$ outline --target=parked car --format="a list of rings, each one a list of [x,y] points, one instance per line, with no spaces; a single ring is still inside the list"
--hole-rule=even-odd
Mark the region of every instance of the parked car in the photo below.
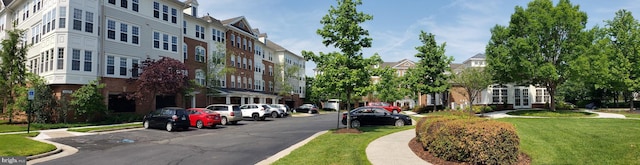
[[[271,107],[265,104],[247,104],[240,106],[240,107],[243,117],[249,117],[253,119],[254,121],[261,120],[265,120],[266,118],[267,117],[271,115]]]
[[[145,129],[152,128],[160,128],[164,127],[169,132],[173,131],[177,128],[182,128],[180,129],[188,130],[190,123],[188,112],[184,108],[176,107],[164,107],[151,112],[143,117],[143,125]]]
[[[243,113],[239,106],[237,105],[223,104],[214,104],[206,107],[206,109],[212,110],[220,114],[221,116],[221,124],[223,125],[232,124],[236,125],[239,121],[243,120]]]
[[[397,106],[395,106],[385,102],[371,102],[367,105],[370,106],[374,106],[381,107],[385,109],[390,112],[395,113],[393,114],[401,112],[401,108]]]
[[[215,128],[217,124],[221,124],[221,119],[220,114],[214,111],[203,108],[190,108],[186,110],[189,114],[190,126],[200,129],[204,127]]]
[[[279,116],[277,117],[285,117],[289,115],[288,109],[289,109],[286,105],[282,104],[270,104],[269,106],[273,108],[277,109],[278,114]]]
[[[392,125],[396,126],[413,125],[410,117],[404,114],[392,113],[389,112],[385,109],[381,107],[375,106],[366,106],[364,107],[360,107],[352,110],[348,113],[351,113],[351,126],[354,128],[360,127],[362,125]],[[347,125],[347,113],[343,113],[342,118],[342,124]]]
[[[296,112],[313,113],[319,113],[319,109],[316,105],[312,104],[304,104],[300,106],[295,109]]]

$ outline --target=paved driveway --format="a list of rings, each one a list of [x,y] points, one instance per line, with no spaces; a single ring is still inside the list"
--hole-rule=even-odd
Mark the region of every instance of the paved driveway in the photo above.
[[[275,119],[267,118],[269,121],[241,121],[239,125],[220,126],[216,129],[197,129],[193,128],[187,131],[169,132],[159,129],[143,129],[131,131],[106,134],[62,138],[50,140],[78,148],[79,152],[73,155],[41,163],[42,164],[62,164],[66,165],[79,164],[104,165],[148,164],[254,164],[320,131],[335,128],[338,118],[336,113],[303,117],[279,118]]]

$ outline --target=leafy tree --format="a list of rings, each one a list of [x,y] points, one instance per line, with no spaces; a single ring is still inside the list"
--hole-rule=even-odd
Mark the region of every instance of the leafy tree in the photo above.
[[[410,69],[407,73],[407,75],[412,87],[422,94],[432,94],[444,92],[450,87],[448,82],[449,76],[445,72],[450,70],[449,66],[453,58],[445,55],[445,47],[446,43],[439,45],[436,44],[435,35],[430,33],[428,34],[423,31],[421,31],[419,38],[424,45],[416,47],[419,52],[415,55],[419,60],[415,67]],[[434,110],[436,110],[436,106],[434,106]]]
[[[12,123],[13,114],[15,109],[9,107],[14,107],[15,99],[22,94],[18,90],[25,85],[26,65],[25,67],[26,55],[29,46],[22,40],[25,30],[14,29],[12,30],[7,30],[5,34],[9,37],[1,42],[2,50],[0,53],[0,77],[4,77],[0,81],[0,91],[0,97],[2,100],[2,107],[4,112],[9,114],[9,123]]]
[[[487,89],[487,87],[493,83],[491,75],[485,70],[481,68],[472,67],[468,67],[463,70],[459,73],[452,75],[451,82],[460,86],[465,89],[465,93],[460,93],[464,96],[466,96],[471,104],[481,95],[483,90]],[[469,111],[473,113],[472,107],[473,106],[469,106]]]
[[[56,100],[54,96],[51,88],[47,85],[45,80],[41,77],[37,75],[32,74],[28,74],[28,82],[31,88],[33,88],[35,93],[32,103],[31,107],[35,116],[35,121],[33,122],[40,123],[47,123],[51,122],[51,118],[53,113],[54,113],[54,109],[56,105]]]
[[[276,93],[281,96],[287,96],[291,95],[291,92],[297,87],[293,85],[298,83],[293,79],[298,79],[300,75],[299,74],[301,68],[297,66],[293,65],[287,66],[287,65],[283,63],[284,64],[274,64],[274,80]]]
[[[186,66],[180,61],[167,57],[163,57],[159,60],[148,59],[142,62],[142,73],[138,79],[138,89],[132,96],[143,101],[146,96],[151,96],[155,104],[155,95],[175,95],[189,88],[189,79],[184,73],[186,70]]]
[[[492,37],[486,48],[488,68],[498,83],[537,84],[545,86],[551,98],[550,108],[555,111],[555,100],[556,88],[567,80],[569,71],[568,64],[578,55],[583,54],[590,43],[585,34],[585,25],[587,21],[587,14],[579,10],[578,6],[572,5],[569,0],[560,0],[555,7],[551,0],[533,0],[526,9],[516,5],[515,13],[511,15],[510,23],[506,27],[498,25],[491,29]]]
[[[234,53],[230,52],[226,52],[225,44],[219,43],[215,45],[218,51],[214,51],[214,52],[209,58],[207,63],[208,67],[207,69],[206,80],[207,94],[214,95],[219,93],[218,89],[220,89],[222,85],[220,80],[224,80],[225,76],[230,73],[235,73],[235,67],[230,67],[226,65],[226,59],[230,58],[228,57]]]
[[[87,121],[91,121],[95,120],[98,115],[105,115],[109,112],[104,102],[104,97],[100,91],[105,87],[105,84],[98,84],[99,80],[93,80],[88,84],[84,85],[74,92],[73,91],[72,96],[73,100],[69,103],[76,109],[76,115],[81,116],[85,116]]]
[[[370,81],[370,73],[364,69],[381,61],[379,57],[375,55],[368,59],[363,57],[362,52],[362,48],[371,47],[371,43],[372,39],[368,37],[369,32],[361,27],[359,24],[374,18],[370,15],[366,14],[357,10],[356,6],[362,4],[361,0],[337,0],[337,7],[331,6],[327,14],[321,19],[320,23],[324,25],[322,29],[318,29],[317,32],[323,39],[323,44],[326,46],[332,45],[341,50],[341,53],[334,52],[325,54],[321,52],[317,56],[313,52],[303,51],[302,53],[305,58],[314,61],[318,66],[318,70],[323,73],[315,80],[323,87],[325,91],[329,89],[334,90],[338,93],[345,93],[347,104],[347,110],[350,110],[350,102],[353,94],[358,87],[365,87],[369,85]],[[351,128],[350,122],[347,122],[347,128]],[[351,116],[348,112],[347,119],[350,120]]]
[[[402,99],[405,95],[405,93],[401,92],[400,83],[400,77],[396,74],[396,70],[391,68],[389,66],[379,69],[378,74],[380,78],[380,81],[374,85],[374,89],[377,98],[384,102],[390,102]]]
[[[640,59],[640,25],[637,19],[635,19],[630,11],[629,11],[623,9],[616,12],[616,16],[611,20],[606,21],[607,30],[608,34],[611,38],[610,42],[615,53],[619,59],[620,63],[616,63],[619,73],[614,76],[621,78],[625,87],[624,91],[630,94],[640,90],[640,62],[638,62]],[[631,96],[630,109],[634,110],[633,96]]]

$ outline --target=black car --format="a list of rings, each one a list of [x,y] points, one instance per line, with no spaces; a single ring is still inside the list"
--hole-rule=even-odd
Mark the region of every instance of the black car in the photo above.
[[[304,104],[300,106],[295,109],[296,112],[313,113],[319,113],[319,109],[316,105],[310,104]]]
[[[367,107],[361,107],[354,109],[350,111],[351,115],[351,127],[356,128],[362,125],[392,125],[397,126],[412,125],[412,121],[410,117],[406,115],[400,114],[395,114],[391,113],[383,108],[377,107],[365,106]],[[342,124],[347,125],[347,113],[343,113]]]
[[[189,128],[190,124],[188,113],[184,108],[176,107],[164,107],[151,112],[147,115],[145,115],[143,121],[143,125],[145,129],[152,128],[164,128],[168,131],[173,131],[177,128],[180,128],[186,130]]]

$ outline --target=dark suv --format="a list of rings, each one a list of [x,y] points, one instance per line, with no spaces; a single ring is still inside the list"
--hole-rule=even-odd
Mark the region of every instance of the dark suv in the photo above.
[[[189,129],[190,123],[188,113],[184,108],[176,107],[164,107],[151,112],[147,115],[144,116],[143,121],[143,125],[145,129],[152,128],[152,127],[159,128],[164,127],[168,131],[173,131],[177,128],[181,128],[185,130]]]

